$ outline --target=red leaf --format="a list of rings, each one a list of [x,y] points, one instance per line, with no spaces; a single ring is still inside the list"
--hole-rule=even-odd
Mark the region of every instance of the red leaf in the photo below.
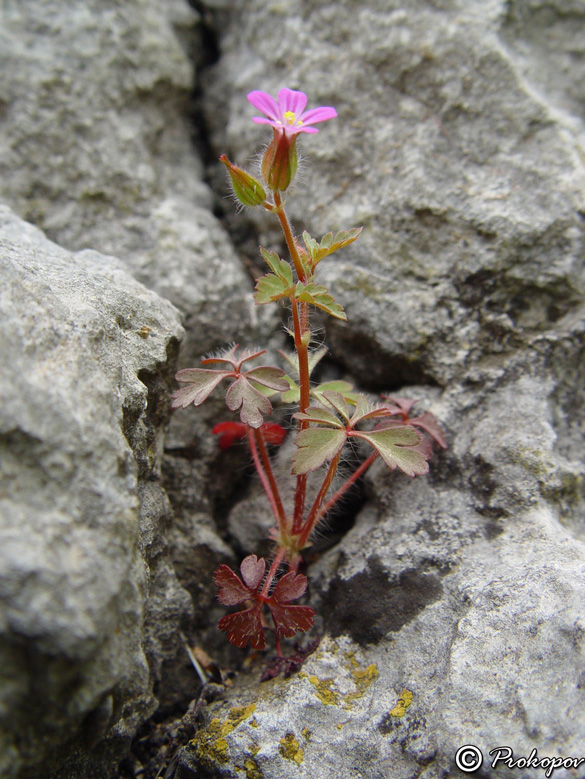
[[[215,582],[218,588],[218,599],[224,605],[229,606],[236,605],[252,597],[253,593],[250,590],[234,572],[226,564],[221,564],[215,572],[214,576]]]
[[[267,444],[272,445],[281,445],[284,441],[287,435],[286,430],[280,425],[276,423],[266,422],[261,427],[262,434]]]
[[[238,648],[245,648],[249,640],[253,649],[260,650],[264,649],[266,645],[261,619],[261,603],[256,603],[254,606],[246,610],[225,616],[220,619],[218,625],[219,629],[227,633],[228,640]]]
[[[420,416],[409,420],[409,424],[413,425],[422,429],[440,446],[445,449],[448,448],[444,434],[439,425],[435,417],[432,413],[427,411]]]
[[[212,430],[212,434],[221,435],[218,442],[221,449],[225,450],[231,447],[235,441],[245,438],[246,434],[246,426],[240,422],[227,421],[216,424]]]
[[[263,558],[259,559],[254,555],[248,555],[242,562],[240,568],[244,582],[246,583],[251,590],[257,590],[263,578],[266,564]]]
[[[302,596],[306,590],[307,586],[307,577],[301,574],[296,574],[292,571],[283,576],[277,583],[271,596],[271,600],[283,604],[296,599]]]
[[[309,630],[312,626],[315,612],[311,607],[295,605],[286,605],[269,599],[268,606],[270,610],[275,624],[277,635],[281,637],[291,638],[298,632]]]
[[[304,594],[307,586],[307,578],[303,575],[291,571],[280,579],[274,589],[272,596],[266,601],[271,612],[278,636],[290,638],[298,632],[309,630],[313,623],[314,611],[311,607],[293,605],[287,605],[289,601],[293,600]]]

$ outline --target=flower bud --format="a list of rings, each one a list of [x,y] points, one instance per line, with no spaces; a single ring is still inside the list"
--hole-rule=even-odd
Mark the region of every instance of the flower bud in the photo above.
[[[246,206],[257,206],[262,204],[266,199],[266,193],[260,182],[250,174],[235,165],[223,154],[219,159],[227,168],[230,178],[234,194],[239,202]]]
[[[263,156],[262,165],[262,175],[269,188],[273,191],[282,191],[286,190],[295,176],[298,166],[298,156],[296,148],[296,135],[290,135],[280,130],[274,129],[274,137]]]

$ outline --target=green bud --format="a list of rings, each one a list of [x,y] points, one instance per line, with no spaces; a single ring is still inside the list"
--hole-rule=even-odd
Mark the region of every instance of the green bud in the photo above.
[[[261,205],[266,199],[266,193],[260,182],[247,172],[231,163],[225,154],[218,159],[227,167],[234,193],[239,202],[246,206],[252,207]]]
[[[285,191],[293,180],[298,168],[298,156],[296,148],[296,135],[290,136],[284,132],[274,129],[274,136],[263,157],[262,164],[262,175],[269,188],[273,191]]]

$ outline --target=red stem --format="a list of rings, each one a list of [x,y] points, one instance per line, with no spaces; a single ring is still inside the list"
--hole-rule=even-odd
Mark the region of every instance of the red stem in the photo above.
[[[267,496],[278,525],[280,528],[280,519],[278,507],[267,476],[262,466],[256,445],[254,433],[252,428],[247,425],[247,436],[254,463],[262,484]]]
[[[272,493],[277,511],[277,520],[280,518],[278,525],[280,531],[283,532],[285,530],[287,522],[285,512],[277,484],[273,472],[261,429],[259,428],[254,430],[254,435]]]
[[[318,522],[365,472],[377,458],[378,452],[373,452],[333,495],[317,512],[311,522],[306,522],[299,539],[299,548],[303,548],[310,534]]]
[[[311,524],[314,518],[322,504],[336,473],[341,455],[340,451],[332,460],[324,480],[306,520],[304,524]]]
[[[279,547],[276,556],[271,565],[261,593],[261,597],[267,597],[273,580],[286,554],[286,549],[283,547]]]

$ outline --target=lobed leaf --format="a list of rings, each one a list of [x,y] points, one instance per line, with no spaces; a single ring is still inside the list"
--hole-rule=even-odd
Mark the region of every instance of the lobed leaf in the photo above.
[[[256,590],[261,582],[265,572],[266,563],[264,558],[258,559],[256,555],[248,555],[242,562],[240,568],[244,582],[252,590]]]
[[[280,258],[275,252],[266,250],[262,248],[260,249],[262,257],[263,257],[276,277],[282,281],[282,283],[290,287],[293,285],[293,274],[291,264]]]
[[[392,469],[397,467],[411,477],[428,473],[429,468],[425,454],[418,447],[421,441],[421,436],[413,427],[399,425],[376,430],[366,433],[359,431],[354,431],[353,435],[364,439],[374,447],[388,466]]]
[[[350,421],[352,426],[353,427],[363,420],[392,416],[392,412],[388,407],[375,405],[363,394],[359,394],[357,400],[355,409]]]
[[[314,305],[334,317],[343,321],[347,321],[347,317],[342,306],[330,295],[327,287],[310,282],[305,283],[297,282],[295,293],[296,300]]]
[[[230,567],[225,564],[221,564],[215,572],[214,577],[215,582],[218,588],[218,599],[224,605],[229,606],[236,605],[251,597],[250,590],[234,572]]]
[[[246,378],[264,386],[277,392],[283,392],[289,390],[289,385],[285,377],[284,371],[280,368],[269,366],[262,366],[252,369],[245,374]]]
[[[355,406],[358,397],[357,393],[353,391],[353,386],[351,383],[344,380],[335,380],[319,384],[318,386],[311,389],[311,395],[322,403],[326,402],[322,394],[326,391],[333,391],[341,395],[348,404]]]
[[[240,418],[242,422],[249,425],[254,428],[259,428],[263,422],[263,415],[268,414],[272,411],[272,406],[270,402],[264,395],[254,388],[245,375],[240,375],[236,380],[228,389],[226,393],[226,403],[229,409],[233,411],[240,409]]]
[[[344,445],[347,435],[345,430],[341,429],[311,428],[299,432],[295,442],[298,448],[293,457],[293,464],[292,473],[297,476],[317,469],[326,461],[334,458]]]
[[[272,594],[271,599],[280,603],[286,603],[290,601],[295,600],[300,597],[305,593],[307,586],[307,577],[301,574],[296,574],[293,570],[282,576],[277,583]]]
[[[308,252],[312,258],[314,267],[325,257],[354,242],[359,236],[363,229],[364,228],[353,228],[348,231],[339,231],[334,236],[332,232],[326,234],[321,240],[320,244],[307,233],[303,233],[303,240]]]
[[[304,412],[298,412],[292,416],[299,420],[312,422],[326,425],[341,429],[345,429],[338,419],[338,418],[326,410],[318,407],[311,406]]]
[[[234,645],[239,648],[245,648],[249,640],[252,649],[259,650],[264,649],[266,645],[261,618],[261,603],[257,603],[249,609],[225,616],[220,619],[218,623],[219,629],[227,633],[228,640]]]
[[[348,424],[350,420],[348,407],[343,395],[335,391],[327,390],[322,393],[323,397],[327,403],[337,411]]]
[[[176,375],[177,381],[189,384],[175,391],[172,395],[172,408],[185,408],[192,403],[197,406],[204,402],[219,383],[224,379],[232,375],[232,371],[217,371],[209,369],[195,368],[197,369],[187,369],[179,371]]]
[[[296,605],[289,605],[278,602],[268,601],[268,606],[275,624],[276,632],[278,637],[292,638],[296,633],[309,630],[312,626],[315,612],[311,607]]]
[[[254,294],[254,300],[259,305],[265,305],[283,298],[288,298],[292,293],[294,288],[292,284],[288,284],[284,282],[274,274],[267,274],[258,279],[256,285],[256,290]]]

